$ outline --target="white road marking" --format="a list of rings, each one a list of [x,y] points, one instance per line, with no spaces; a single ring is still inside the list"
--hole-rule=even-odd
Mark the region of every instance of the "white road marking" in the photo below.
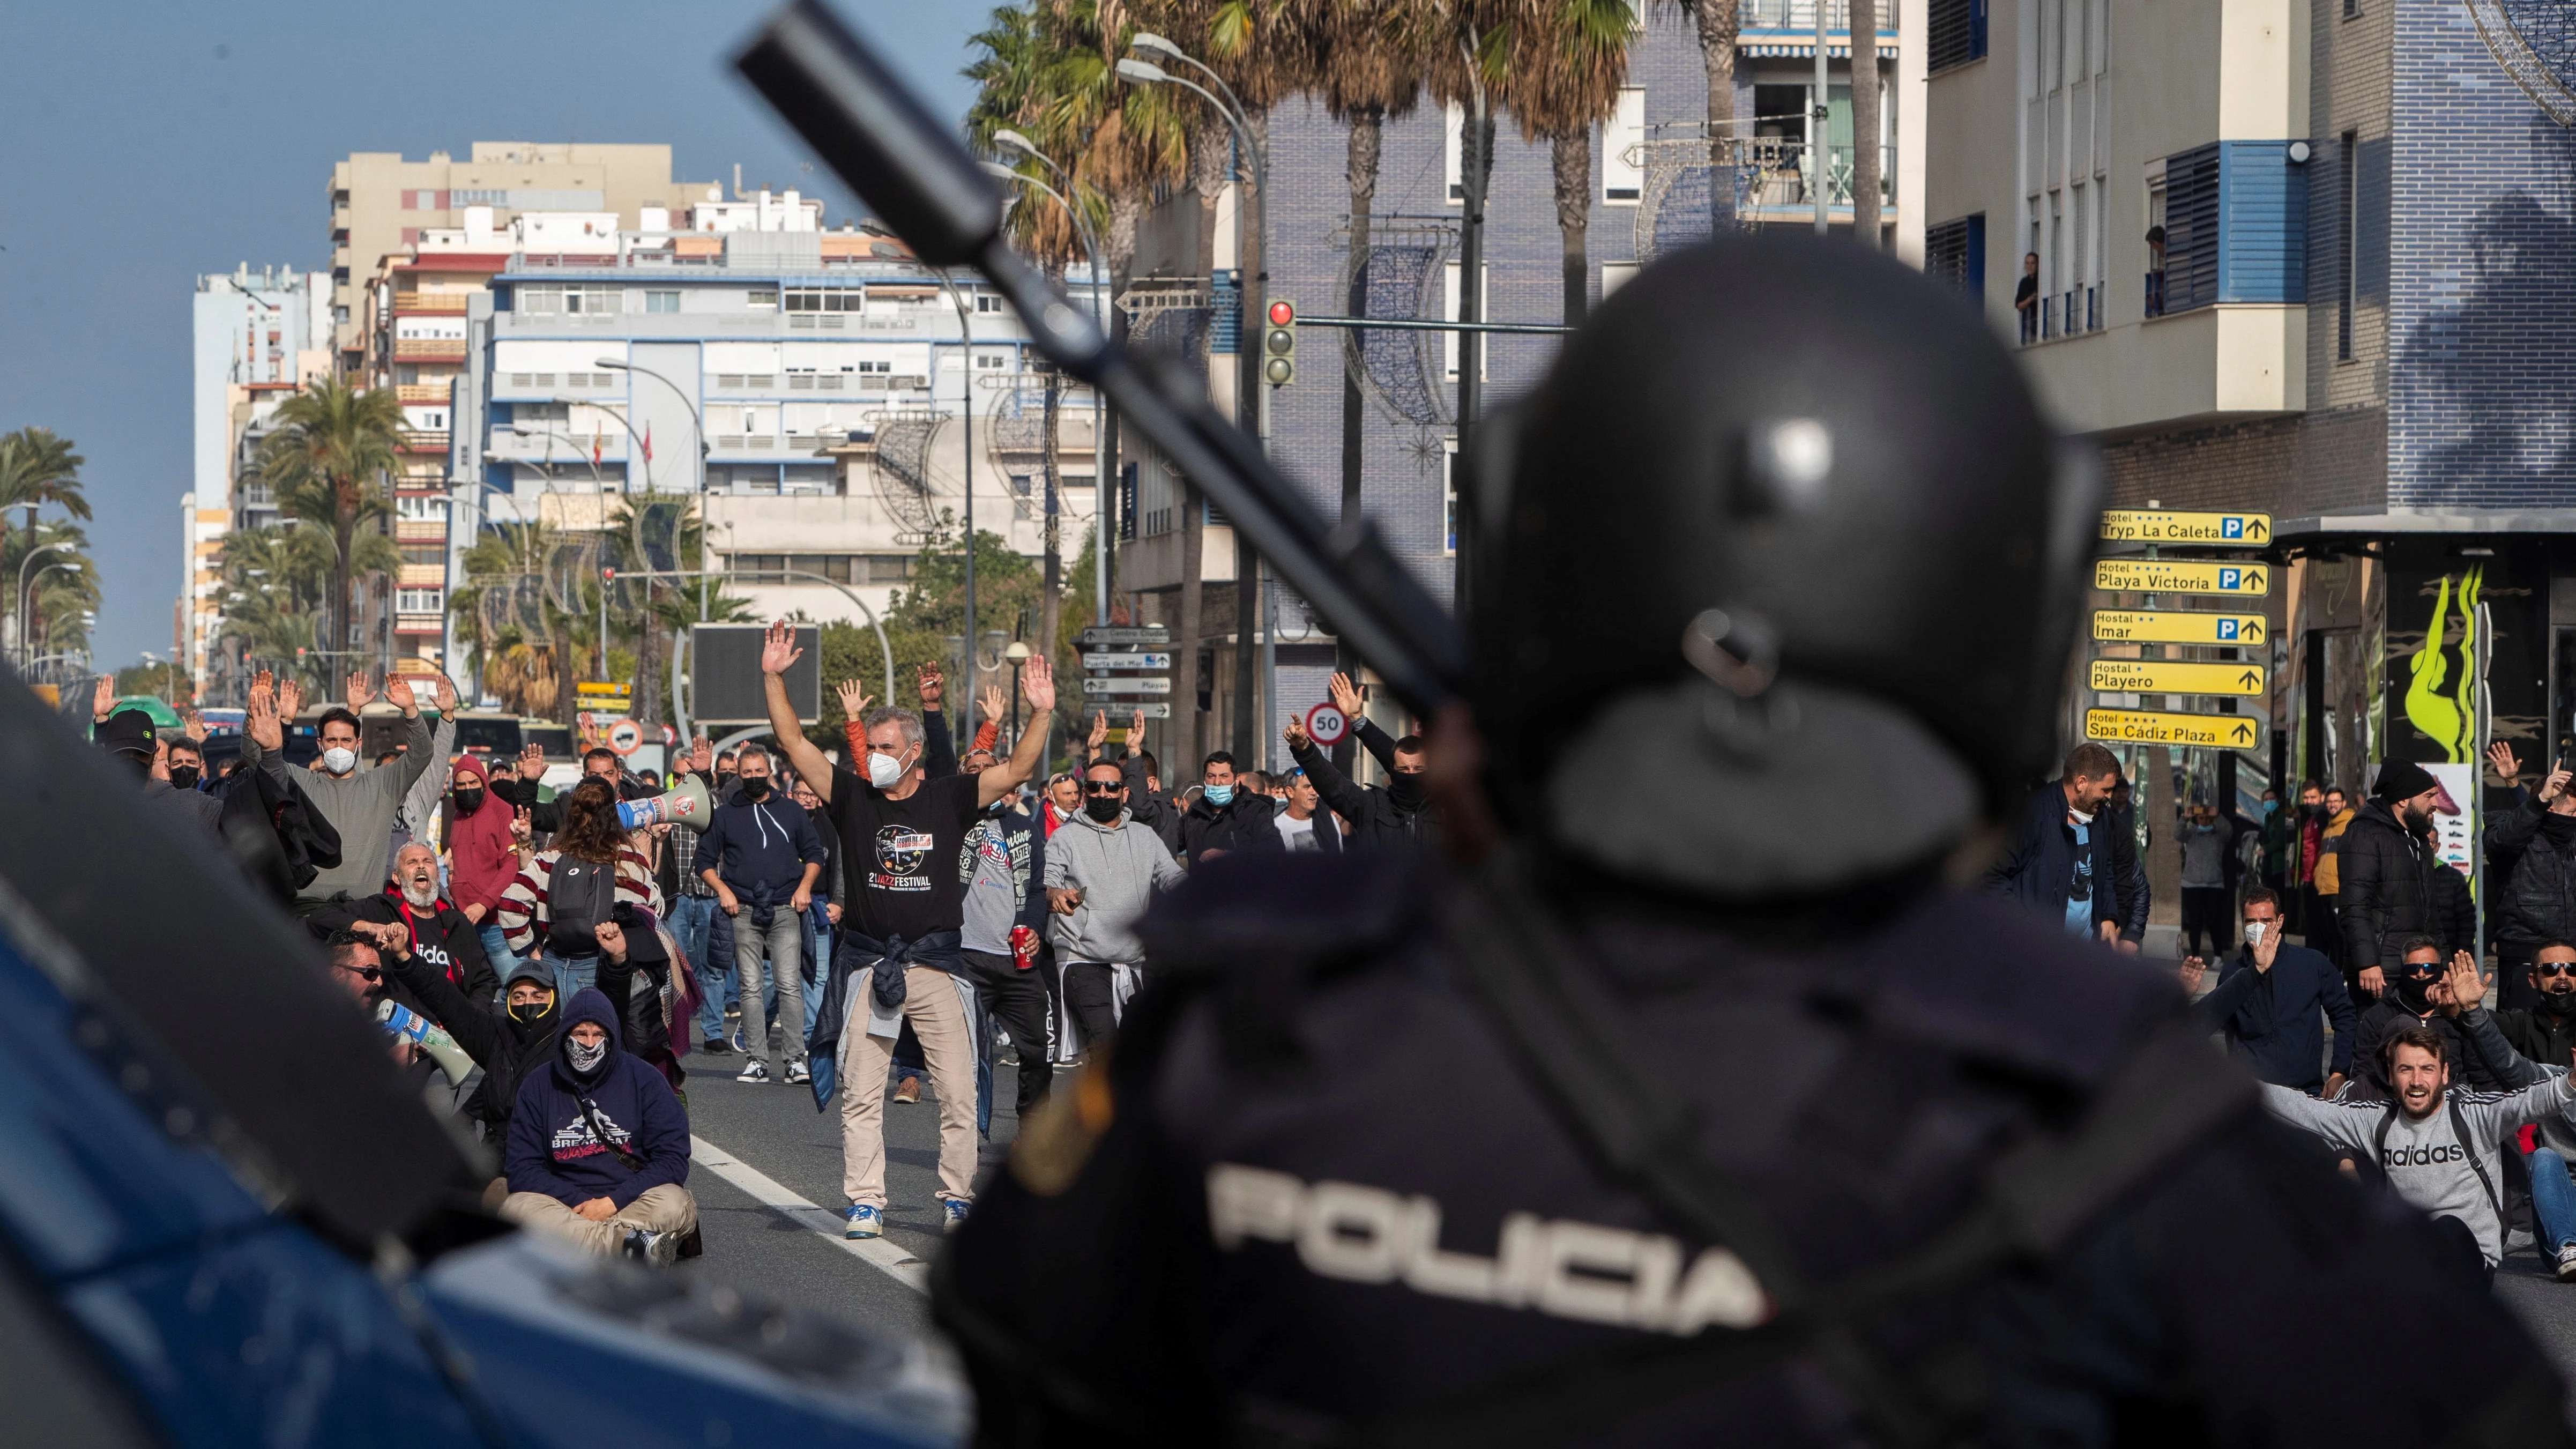
[[[810,1230],[915,1291],[927,1294],[928,1263],[887,1238],[852,1240],[844,1237],[845,1222],[840,1214],[812,1203],[708,1140],[692,1134],[692,1166],[705,1168],[776,1212]]]

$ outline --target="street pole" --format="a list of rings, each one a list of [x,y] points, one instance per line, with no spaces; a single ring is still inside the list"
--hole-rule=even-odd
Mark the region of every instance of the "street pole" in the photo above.
[[[1811,0],[1814,6],[1814,43],[1813,94],[1808,155],[1814,202],[1814,231],[1819,237],[1827,235],[1829,228],[1829,119],[1828,0]]]
[[[1483,322],[1484,231],[1494,122],[1476,58],[1477,47],[1470,45],[1466,54],[1473,101],[1462,119],[1461,156],[1462,214],[1457,319],[1469,327],[1456,335],[1459,373],[1456,449],[1444,463],[1455,479],[1458,459],[1464,455],[1481,408],[1483,336],[1477,329]],[[1474,500],[1462,494],[1456,497],[1453,575],[1453,609],[1463,618],[1471,605],[1475,524]]]
[[[975,653],[975,537],[973,491],[973,467],[974,453],[971,416],[971,398],[974,381],[974,358],[971,341],[971,311],[951,276],[943,272],[939,277],[959,315],[962,353],[961,426],[963,437],[964,497],[963,625],[968,644],[965,699],[960,715],[967,740],[973,738],[977,657]]]

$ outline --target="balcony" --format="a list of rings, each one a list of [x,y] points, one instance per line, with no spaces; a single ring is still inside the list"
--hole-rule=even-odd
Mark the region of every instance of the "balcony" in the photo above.
[[[397,384],[396,389],[398,401],[405,404],[440,404],[450,401],[452,388],[449,382]]]
[[[466,314],[468,293],[457,292],[400,291],[394,294],[393,305],[395,315],[437,315],[460,316]]]
[[[1737,44],[1740,51],[1759,57],[1812,56],[1818,0],[1740,0]],[[1824,0],[1829,56],[1848,56],[1849,10],[1847,0]],[[1882,54],[1892,53],[1897,49],[1896,12],[1892,0],[1880,0],[1878,46]]]
[[[436,636],[443,635],[445,627],[445,616],[441,613],[397,613],[394,630],[397,635],[423,635]]]
[[[399,450],[406,453],[429,453],[444,454],[450,450],[450,434],[445,431],[404,430],[399,435]]]
[[[1759,137],[1741,144],[1741,164],[1751,172],[1746,208],[1756,219],[1773,220],[1812,216],[1816,200],[1813,147],[1804,141]],[[1829,209],[1850,210],[1855,151],[1854,146],[1825,146],[1825,199]],[[1883,212],[1895,205],[1896,148],[1882,147],[1880,199]]]
[[[399,569],[398,587],[409,588],[442,588],[446,582],[446,570],[443,564],[406,564]]]
[[[442,544],[446,537],[446,526],[444,521],[397,519],[394,524],[394,539],[399,544]]]
[[[464,362],[468,344],[462,339],[412,338],[397,338],[394,342],[394,357],[399,361],[431,361]]]

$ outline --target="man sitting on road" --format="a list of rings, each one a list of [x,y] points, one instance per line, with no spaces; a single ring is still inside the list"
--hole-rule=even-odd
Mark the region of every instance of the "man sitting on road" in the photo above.
[[[662,1264],[672,1263],[697,1220],[697,1207],[685,1187],[691,1141],[686,1114],[660,1069],[620,1049],[619,1014],[598,988],[584,988],[566,1006],[557,1051],[544,1068],[527,1073],[507,1127],[504,1163],[509,1190],[499,1214],[513,1222],[601,1254],[617,1253]],[[620,927],[603,922],[598,931],[602,951],[625,955]]]
[[[1117,763],[1098,759],[1084,769],[1084,811],[1066,824],[1049,843],[1044,882],[1052,916],[1051,932],[1062,972],[1064,1003],[1084,1053],[1096,1051],[1113,1039],[1124,1003],[1141,982],[1143,951],[1133,929],[1156,890],[1176,886],[1185,875],[1153,831],[1127,814],[1128,785]]]
[[[2459,1265],[2490,1283],[2505,1246],[2499,1187],[2500,1139],[2524,1125],[2558,1115],[2576,1098],[2576,1080],[2562,1071],[2511,1095],[2474,1092],[2452,1086],[2448,1037],[2416,1025],[2386,1039],[2381,1064],[2394,1090],[2386,1104],[2355,1100],[2323,1102],[2269,1083],[2261,1087],[2265,1107],[2277,1118],[2315,1134],[2333,1147],[2375,1157],[2399,1197],[2433,1216],[2436,1230],[2455,1248]]]
[[[963,853],[965,834],[989,806],[1017,789],[1042,763],[1055,690],[1046,655],[1033,655],[1022,668],[1021,691],[1030,708],[1028,725],[1009,758],[979,773],[924,779],[924,734],[918,714],[890,706],[871,711],[863,721],[868,750],[857,771],[833,766],[805,736],[781,676],[801,654],[783,621],[770,629],[761,659],[769,721],[791,765],[824,802],[843,844],[847,880],[840,940],[808,1052],[835,1070],[815,1075],[818,1103],[838,1087],[842,1095],[846,1237],[879,1237],[885,1203],[883,1117],[888,1069],[899,1024],[910,1022],[924,1051],[940,1107],[939,1188],[945,1227],[962,1225],[972,1201],[977,1155],[977,1047],[968,1024],[972,987],[962,983]]]
[[[771,757],[760,745],[746,744],[738,756],[738,787],[733,801],[717,806],[693,858],[700,878],[715,890],[719,909],[731,919],[747,1061],[735,1080],[747,1083],[769,1082],[769,1019],[762,975],[764,953],[771,963],[784,1045],[784,1079],[791,1084],[810,1081],[803,1036],[806,1014],[800,965],[805,914],[827,856],[824,844],[803,809],[775,794]]]
[[[359,904],[352,915],[358,921],[405,926],[410,950],[424,958],[470,1001],[489,1003],[500,984],[497,974],[483,951],[476,926],[456,906],[438,895],[438,861],[433,848],[415,841],[397,850],[391,887]]]
[[[2226,1034],[2229,1050],[2259,1081],[2330,1099],[2339,1091],[2351,1072],[2356,1016],[2339,970],[2323,953],[2283,942],[2279,894],[2266,886],[2249,891],[2242,909],[2243,948],[2222,962],[2219,984],[2196,1008],[2205,1022]],[[2182,963],[2185,991],[2196,991],[2206,964],[2196,955]],[[2331,1071],[2321,1065],[2327,1047],[2319,1013],[2333,1027]]]

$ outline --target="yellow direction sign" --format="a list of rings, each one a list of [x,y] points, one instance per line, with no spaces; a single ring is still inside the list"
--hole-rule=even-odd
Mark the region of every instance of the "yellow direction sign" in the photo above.
[[[2249,513],[2110,510],[2102,513],[2099,537],[2103,539],[2152,543],[2211,545],[2223,547],[2268,545],[2271,540],[2271,520],[2269,514]]]
[[[2255,696],[2264,693],[2265,671],[2258,665],[2121,659],[2096,659],[2091,662],[2089,680],[2092,690],[2107,692],[2228,696]]]
[[[2247,715],[2208,715],[2091,708],[2086,713],[2085,730],[2087,738],[2126,743],[2176,745],[2254,749],[2266,739],[2266,729],[2259,717]]]
[[[2092,619],[2092,638],[2102,642],[2167,643],[2232,646],[2261,645],[2269,639],[2267,620],[2260,614],[2172,611],[2095,610]]]
[[[2106,559],[2095,562],[2093,586],[2104,591],[2208,594],[2259,597],[2269,594],[2270,566],[2265,564],[2251,564],[2127,559]]]

